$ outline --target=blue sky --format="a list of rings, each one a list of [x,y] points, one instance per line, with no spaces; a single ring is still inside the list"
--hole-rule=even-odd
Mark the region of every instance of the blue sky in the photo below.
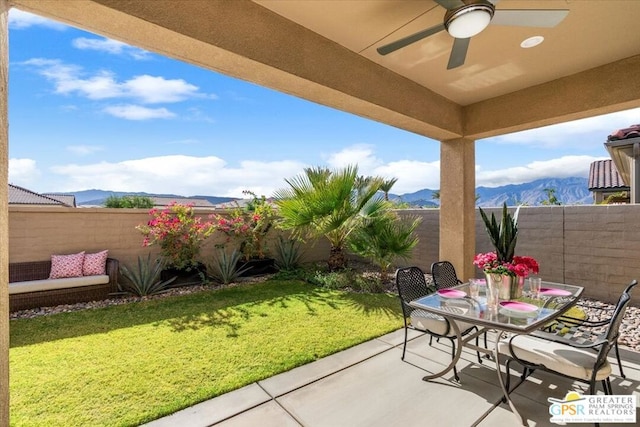
[[[395,128],[193,66],[11,8],[9,40],[10,54],[9,87],[9,182],[39,192],[69,192],[89,189],[241,197],[243,189],[270,196],[274,190],[287,186],[284,180],[299,174],[308,166],[340,167],[357,162],[361,174],[399,178],[392,192],[400,195],[426,188],[439,189],[439,142]],[[610,132],[640,122],[640,108],[623,112],[478,141],[476,145],[476,180],[478,186],[496,186],[548,177],[588,176],[590,162],[609,157],[603,145]]]

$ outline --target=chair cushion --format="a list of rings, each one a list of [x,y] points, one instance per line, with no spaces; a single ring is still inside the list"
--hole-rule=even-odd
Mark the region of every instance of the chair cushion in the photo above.
[[[580,349],[564,344],[525,335],[518,335],[511,341],[513,352],[517,359],[537,365],[541,365],[548,369],[570,377],[590,381],[592,372],[597,358],[597,353],[589,349]],[[611,366],[608,361],[596,373],[596,381],[600,381],[608,377],[611,373]],[[498,351],[503,354],[511,356],[509,348],[509,339],[499,341]]]
[[[424,331],[428,331],[438,335],[451,337],[455,336],[455,332],[451,326],[446,336],[447,329],[447,322],[444,317],[424,311],[418,310],[414,310],[411,314],[411,325],[416,329]],[[463,334],[475,325],[460,321],[455,321]]]

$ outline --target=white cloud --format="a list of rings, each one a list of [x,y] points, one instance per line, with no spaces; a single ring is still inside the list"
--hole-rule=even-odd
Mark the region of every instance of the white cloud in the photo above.
[[[366,144],[357,144],[345,148],[340,151],[327,156],[327,163],[331,168],[336,169],[345,167],[349,165],[358,165],[358,170],[360,175],[373,175],[373,170],[382,164],[382,160],[376,157],[375,158],[374,147]]]
[[[476,186],[482,186],[493,187],[511,184],[518,184],[528,182],[539,179],[552,177],[556,178],[579,177],[587,177],[589,172],[590,165],[593,161],[607,159],[607,157],[579,156],[564,156],[564,157],[542,161],[535,161],[530,163],[525,166],[521,166],[491,171],[484,171],[479,167],[476,172]]]
[[[257,161],[243,161],[238,168],[228,166],[224,160],[216,156],[198,157],[179,155],[171,155],[131,160],[114,163],[106,162],[82,165],[72,164],[52,167],[52,171],[59,176],[64,184],[57,191],[75,191],[92,188],[116,191],[143,191],[153,193],[173,193],[186,196],[195,195],[210,195],[234,197],[243,197],[242,190],[250,190],[257,194],[270,196],[275,190],[286,186],[284,179],[300,174],[307,165],[294,161],[261,162]]]
[[[93,38],[80,37],[73,40],[71,45],[74,47],[81,50],[90,50],[108,53],[114,55],[121,55],[130,57],[137,60],[146,60],[151,58],[151,54],[147,51],[129,45],[115,40],[104,38],[99,39]]]
[[[55,30],[62,31],[66,30],[68,27],[61,23],[47,19],[43,17],[13,8],[9,12],[9,28],[13,30],[21,30],[36,26],[43,27]]]
[[[150,108],[134,105],[120,105],[116,106],[111,106],[103,109],[104,112],[115,117],[131,120],[165,119],[174,118],[176,115],[165,108]]]
[[[397,178],[398,180],[391,190],[392,194],[400,194],[411,193],[425,188],[434,189],[438,189],[440,180],[440,161],[428,162],[423,162],[411,160],[394,161],[378,167],[374,171],[374,175],[382,176],[386,179]]]
[[[56,59],[35,58],[22,62],[22,65],[34,67],[38,73],[54,84],[56,93],[67,95],[76,94],[91,99],[98,100],[120,98],[130,98],[145,104],[164,103],[174,103],[197,97],[206,97],[212,99],[217,97],[212,94],[204,94],[200,92],[198,87],[180,79],[166,79],[159,76],[139,75],[125,81],[118,82],[113,73],[106,71],[100,71],[91,76],[85,76],[82,68],[76,65],[68,64]]]
[[[9,173],[8,180],[10,183],[28,188],[34,184],[37,183],[41,175],[41,173],[37,166],[36,161],[32,159],[28,159],[24,158],[22,159],[11,158],[9,161]]]
[[[103,151],[104,147],[100,146],[90,145],[72,145],[65,148],[72,153],[78,155],[83,156],[92,154],[96,152]]]
[[[373,146],[365,144],[355,144],[327,156],[327,162],[330,167],[335,169],[357,164],[359,174],[369,176],[380,176],[386,179],[399,178],[391,191],[395,194],[403,194],[426,188],[438,189],[439,181],[439,161],[431,162],[425,162],[406,160],[384,163],[382,159],[376,157]]]
[[[544,127],[487,139],[489,141],[499,144],[522,145],[531,145],[542,148],[549,148],[573,146],[582,147],[586,145],[592,146],[600,146],[606,141],[606,137],[617,129],[629,127],[630,125],[640,123],[640,108],[623,111]]]

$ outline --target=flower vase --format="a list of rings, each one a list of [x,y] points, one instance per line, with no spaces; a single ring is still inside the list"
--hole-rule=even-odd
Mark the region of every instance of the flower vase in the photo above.
[[[523,276],[516,276],[512,278],[512,280],[510,292],[510,299],[517,299],[522,297],[523,295],[523,291],[525,279]]]
[[[506,300],[516,299],[522,297],[524,283],[524,279],[523,277],[491,273],[485,273],[488,287],[491,284],[495,285],[499,290],[499,299]]]

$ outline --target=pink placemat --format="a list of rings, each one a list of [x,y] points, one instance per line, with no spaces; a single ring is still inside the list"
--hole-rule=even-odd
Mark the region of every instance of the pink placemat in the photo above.
[[[438,295],[444,298],[462,298],[466,297],[466,293],[462,291],[454,289],[442,289],[437,291]]]
[[[503,301],[499,303],[504,310],[520,313],[531,313],[537,311],[538,307],[534,305],[522,302],[516,301]]]

